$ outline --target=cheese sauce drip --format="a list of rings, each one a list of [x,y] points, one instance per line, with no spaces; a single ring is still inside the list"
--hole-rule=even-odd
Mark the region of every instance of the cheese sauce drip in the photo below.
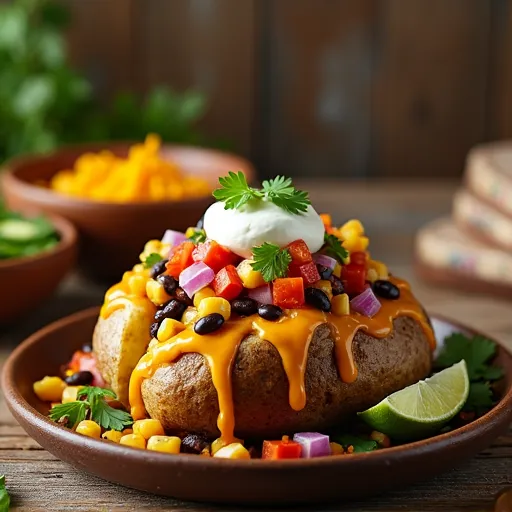
[[[144,380],[150,378],[159,367],[173,363],[180,355],[187,353],[199,353],[207,360],[218,397],[220,413],[217,424],[223,440],[228,444],[234,440],[235,419],[231,383],[231,373],[240,343],[250,334],[255,334],[271,343],[279,352],[289,383],[289,404],[295,410],[302,410],[306,405],[305,376],[309,345],[315,330],[318,326],[326,323],[331,326],[335,347],[335,358],[341,379],[348,384],[358,378],[352,351],[352,342],[356,333],[361,329],[376,338],[385,338],[392,333],[394,319],[403,315],[418,321],[433,351],[435,347],[435,338],[422,307],[413,296],[406,282],[395,278],[390,278],[401,290],[400,298],[396,300],[381,299],[382,307],[373,319],[356,313],[342,317],[309,308],[289,310],[276,322],[267,321],[257,315],[228,321],[220,330],[208,335],[197,335],[191,326],[172,338],[151,348],[141,359],[132,373],[129,388],[129,399],[134,420],[146,418],[146,412],[142,396],[141,387]],[[113,308],[122,307],[119,300],[114,300],[111,307],[107,302],[102,311],[104,317],[108,316]],[[117,288],[109,290],[111,299],[116,297],[118,292],[123,296],[123,291]]]

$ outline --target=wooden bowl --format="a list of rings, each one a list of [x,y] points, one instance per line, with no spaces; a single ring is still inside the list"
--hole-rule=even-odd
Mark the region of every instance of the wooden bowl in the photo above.
[[[75,263],[77,248],[77,235],[74,226],[62,217],[51,215],[49,219],[59,233],[60,239],[59,243],[51,249],[32,256],[0,260],[0,280],[3,297],[0,303],[0,325],[10,323],[20,318],[24,313],[28,312],[40,303],[52,293],[63,278]]]
[[[38,181],[47,181],[60,170],[72,167],[76,159],[85,152],[108,149],[120,156],[126,156],[130,143],[98,143],[63,148],[47,156],[29,156],[15,159],[6,164],[3,179],[3,189],[7,204],[14,209],[23,210],[29,208],[61,215],[75,224],[79,231],[80,239],[80,265],[87,274],[102,279],[119,279],[123,272],[129,269],[136,263],[144,245],[149,239],[160,239],[167,228],[183,231],[190,226],[194,226],[213,200],[211,196],[189,200],[117,204],[93,201],[66,196],[37,185]],[[167,145],[161,150],[164,157],[175,162],[185,173],[203,177],[214,187],[218,182],[218,177],[230,171],[242,170],[250,182],[254,177],[254,169],[248,161],[236,155],[203,148]]]
[[[504,394],[499,403],[487,414],[462,428],[428,439],[383,450],[346,456],[276,461],[262,460],[233,460],[208,458],[192,455],[171,455],[136,449],[82,436],[57,425],[46,417],[47,407],[38,400],[32,390],[32,383],[46,375],[58,374],[60,365],[69,359],[73,351],[90,341],[99,309],[84,311],[54,323],[33,335],[13,352],[4,366],[2,384],[8,407],[27,433],[52,454],[78,468],[109,481],[152,493],[193,501],[257,504],[285,504],[341,500],[367,495],[427,478],[446,470],[486,448],[494,438],[506,431],[512,419],[512,354],[500,345],[497,361],[505,370]],[[440,340],[454,331],[472,334],[476,332],[435,316],[432,323]]]

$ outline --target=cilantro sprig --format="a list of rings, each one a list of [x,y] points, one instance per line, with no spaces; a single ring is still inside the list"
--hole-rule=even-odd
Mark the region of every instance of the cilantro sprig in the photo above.
[[[341,434],[334,437],[333,438],[334,441],[342,445],[344,449],[348,449],[351,445],[353,447],[354,453],[360,453],[373,451],[378,449],[379,447],[378,443],[374,440],[359,435],[347,434]]]
[[[160,254],[156,253],[150,253],[145,259],[143,263],[144,268],[150,268],[157,263],[163,259],[164,259]]]
[[[349,254],[347,250],[343,247],[341,242],[339,238],[332,234],[324,233],[324,245],[322,249],[323,253],[334,258],[340,262],[344,263],[348,260]]]
[[[455,333],[444,339],[444,345],[435,362],[435,366],[440,369],[448,367],[464,359],[466,363],[470,382],[470,389],[468,398],[464,407],[464,411],[473,411],[480,415],[494,405],[491,382],[500,379],[503,375],[503,369],[490,364],[496,352],[496,345],[493,341],[481,336],[468,337],[461,333]]]
[[[194,231],[188,238],[190,240],[195,244],[197,245],[206,241],[206,234],[204,230],[205,229],[197,229],[197,227]]]
[[[86,386],[79,390],[77,394],[77,400],[69,403],[57,405],[50,410],[49,417],[55,421],[66,419],[66,424],[70,429],[88,417],[107,430],[114,430],[121,431],[133,423],[133,419],[130,414],[125,411],[111,407],[106,401],[107,398],[117,399],[117,396],[113,391],[95,386]]]
[[[254,270],[260,271],[265,282],[270,282],[277,278],[285,277],[288,269],[288,267],[292,260],[290,253],[287,249],[280,249],[277,245],[269,243],[263,243],[262,245],[253,248],[253,256],[254,262],[250,264]]]
[[[213,193],[216,200],[225,202],[225,209],[238,209],[252,200],[265,200],[270,201],[286,211],[293,214],[300,214],[306,212],[311,203],[308,196],[307,192],[298,190],[293,187],[292,180],[283,176],[277,176],[273,179],[263,181],[261,189],[254,188],[249,186],[243,173],[239,171],[239,173],[229,172],[227,176],[219,178],[220,188],[216,189]]]

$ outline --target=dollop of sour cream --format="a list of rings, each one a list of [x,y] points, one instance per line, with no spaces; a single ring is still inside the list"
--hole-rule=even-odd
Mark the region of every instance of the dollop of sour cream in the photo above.
[[[245,258],[251,258],[253,247],[258,246],[266,242],[276,244],[281,248],[298,239],[303,239],[312,253],[317,251],[322,247],[324,239],[324,226],[321,218],[312,206],[308,206],[307,211],[301,214],[293,214],[288,212],[269,201],[261,200],[255,200],[247,203],[239,209],[230,209],[226,210],[224,202],[217,202],[209,207],[204,216],[204,228],[207,237],[228,248],[236,254]]]

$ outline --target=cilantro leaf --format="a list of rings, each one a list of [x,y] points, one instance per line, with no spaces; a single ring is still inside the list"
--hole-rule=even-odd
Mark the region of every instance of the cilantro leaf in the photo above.
[[[163,259],[163,258],[160,254],[156,253],[150,253],[146,258],[143,263],[144,268],[150,268],[157,263]]]
[[[133,419],[128,412],[110,407],[103,399],[97,399],[91,405],[91,419],[107,430],[114,430],[121,431],[125,428],[133,424]]]
[[[213,195],[218,201],[223,201],[225,204],[225,209],[235,209],[239,208],[245,204],[250,200],[258,196],[257,191],[249,186],[247,183],[245,175],[240,171],[237,173],[230,171],[226,177],[219,178],[219,182],[222,187],[214,190]]]
[[[98,398],[100,399],[111,398],[116,399],[117,395],[111,390],[99,387],[93,386],[85,386],[79,390],[77,394],[77,398],[86,397],[88,401],[92,402],[93,400]]]
[[[464,407],[464,411],[474,411],[479,415],[484,413],[494,405],[492,397],[492,391],[488,382],[479,382],[475,383],[471,383],[468,398]]]
[[[283,176],[276,176],[276,178],[263,181],[262,186],[266,198],[281,208],[293,214],[298,214],[307,211],[308,207],[311,203],[307,192],[298,190],[293,187],[291,179]]]
[[[89,406],[89,403],[85,401],[74,401],[68,403],[55,405],[50,411],[49,414],[50,419],[57,422],[63,418],[67,418],[67,426],[71,428],[75,427],[79,422],[83,421],[86,417]]]
[[[353,446],[355,453],[368,452],[373,451],[378,449],[378,443],[374,440],[361,437],[349,434],[342,434],[344,435],[339,435],[334,438],[334,441],[342,445],[346,450],[349,446]]]
[[[343,247],[341,242],[339,238],[332,234],[324,233],[324,244],[322,252],[336,259],[340,262],[346,262],[348,258],[349,254],[347,250]]]
[[[195,244],[197,245],[206,241],[206,234],[204,230],[202,229],[195,229],[194,233],[190,236],[187,238],[190,240]]]
[[[269,243],[265,243],[260,246],[253,248],[253,256],[254,262],[250,264],[254,270],[260,271],[265,282],[270,282],[277,278],[286,276],[288,267],[292,260],[290,253],[287,249],[280,249],[277,245]]]

